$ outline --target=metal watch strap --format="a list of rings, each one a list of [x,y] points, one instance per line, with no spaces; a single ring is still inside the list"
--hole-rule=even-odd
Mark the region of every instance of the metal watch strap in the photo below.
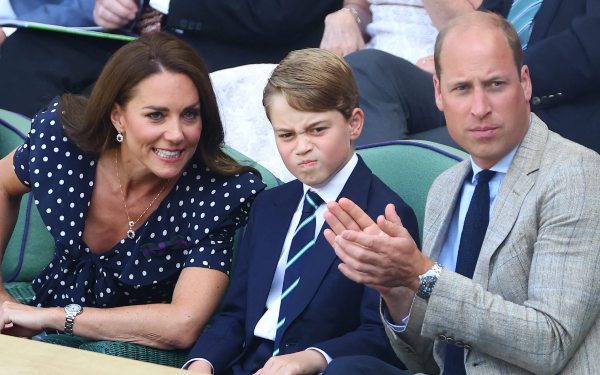
[[[75,319],[77,315],[78,315],[82,312],[83,308],[76,304],[70,304],[65,307],[65,320],[64,333],[68,335],[73,335],[73,331]]]
[[[417,292],[417,296],[424,299],[428,299],[429,298],[438,279],[441,274],[442,270],[442,266],[436,262],[428,271],[418,277],[419,279],[419,286]]]

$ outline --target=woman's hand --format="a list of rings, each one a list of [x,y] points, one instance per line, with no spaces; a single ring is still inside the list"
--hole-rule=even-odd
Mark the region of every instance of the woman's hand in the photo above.
[[[364,48],[365,42],[359,26],[356,21],[355,16],[347,8],[343,8],[335,12],[328,14],[325,19],[325,27],[323,36],[320,45],[320,47],[331,51],[340,56],[344,56],[350,53]]]
[[[52,315],[57,317],[62,316],[58,308],[41,308],[25,305],[15,302],[5,301],[0,306],[0,333],[23,337],[30,337],[43,330],[49,327],[49,322]]]

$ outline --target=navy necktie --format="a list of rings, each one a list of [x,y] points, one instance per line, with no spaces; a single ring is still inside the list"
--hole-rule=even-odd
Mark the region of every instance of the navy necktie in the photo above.
[[[455,272],[470,278],[472,278],[489,222],[490,195],[489,188],[489,182],[496,172],[488,170],[481,170],[477,176],[477,182],[464,222],[460,242]],[[464,349],[451,344],[447,344],[446,349],[446,356],[444,362],[444,375],[466,374],[464,363]]]
[[[303,205],[301,218],[293,236],[287,260],[282,290],[281,302],[276,332],[275,347],[273,355],[277,355],[279,351],[278,345],[281,338],[281,333],[289,310],[291,297],[290,295],[300,282],[301,278],[302,264],[302,260],[307,251],[313,246],[315,242],[316,218],[315,211],[323,202],[319,195],[311,190],[306,193]]]

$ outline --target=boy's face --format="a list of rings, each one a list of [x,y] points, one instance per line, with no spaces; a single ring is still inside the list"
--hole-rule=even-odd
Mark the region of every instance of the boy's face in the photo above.
[[[354,142],[361,133],[364,116],[362,110],[355,108],[350,119],[346,120],[340,112],[333,110],[325,112],[303,112],[290,107],[282,95],[275,95],[270,105],[270,119],[274,130],[277,147],[284,163],[289,171],[303,183],[312,187],[318,187],[327,183],[338,171],[342,169],[354,153]]]

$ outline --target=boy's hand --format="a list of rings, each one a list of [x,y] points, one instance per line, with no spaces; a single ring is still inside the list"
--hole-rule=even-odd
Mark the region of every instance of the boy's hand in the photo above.
[[[327,362],[323,355],[315,350],[310,349],[290,354],[272,357],[266,362],[263,368],[257,371],[254,375],[291,375],[314,374],[323,372],[327,366]]]

